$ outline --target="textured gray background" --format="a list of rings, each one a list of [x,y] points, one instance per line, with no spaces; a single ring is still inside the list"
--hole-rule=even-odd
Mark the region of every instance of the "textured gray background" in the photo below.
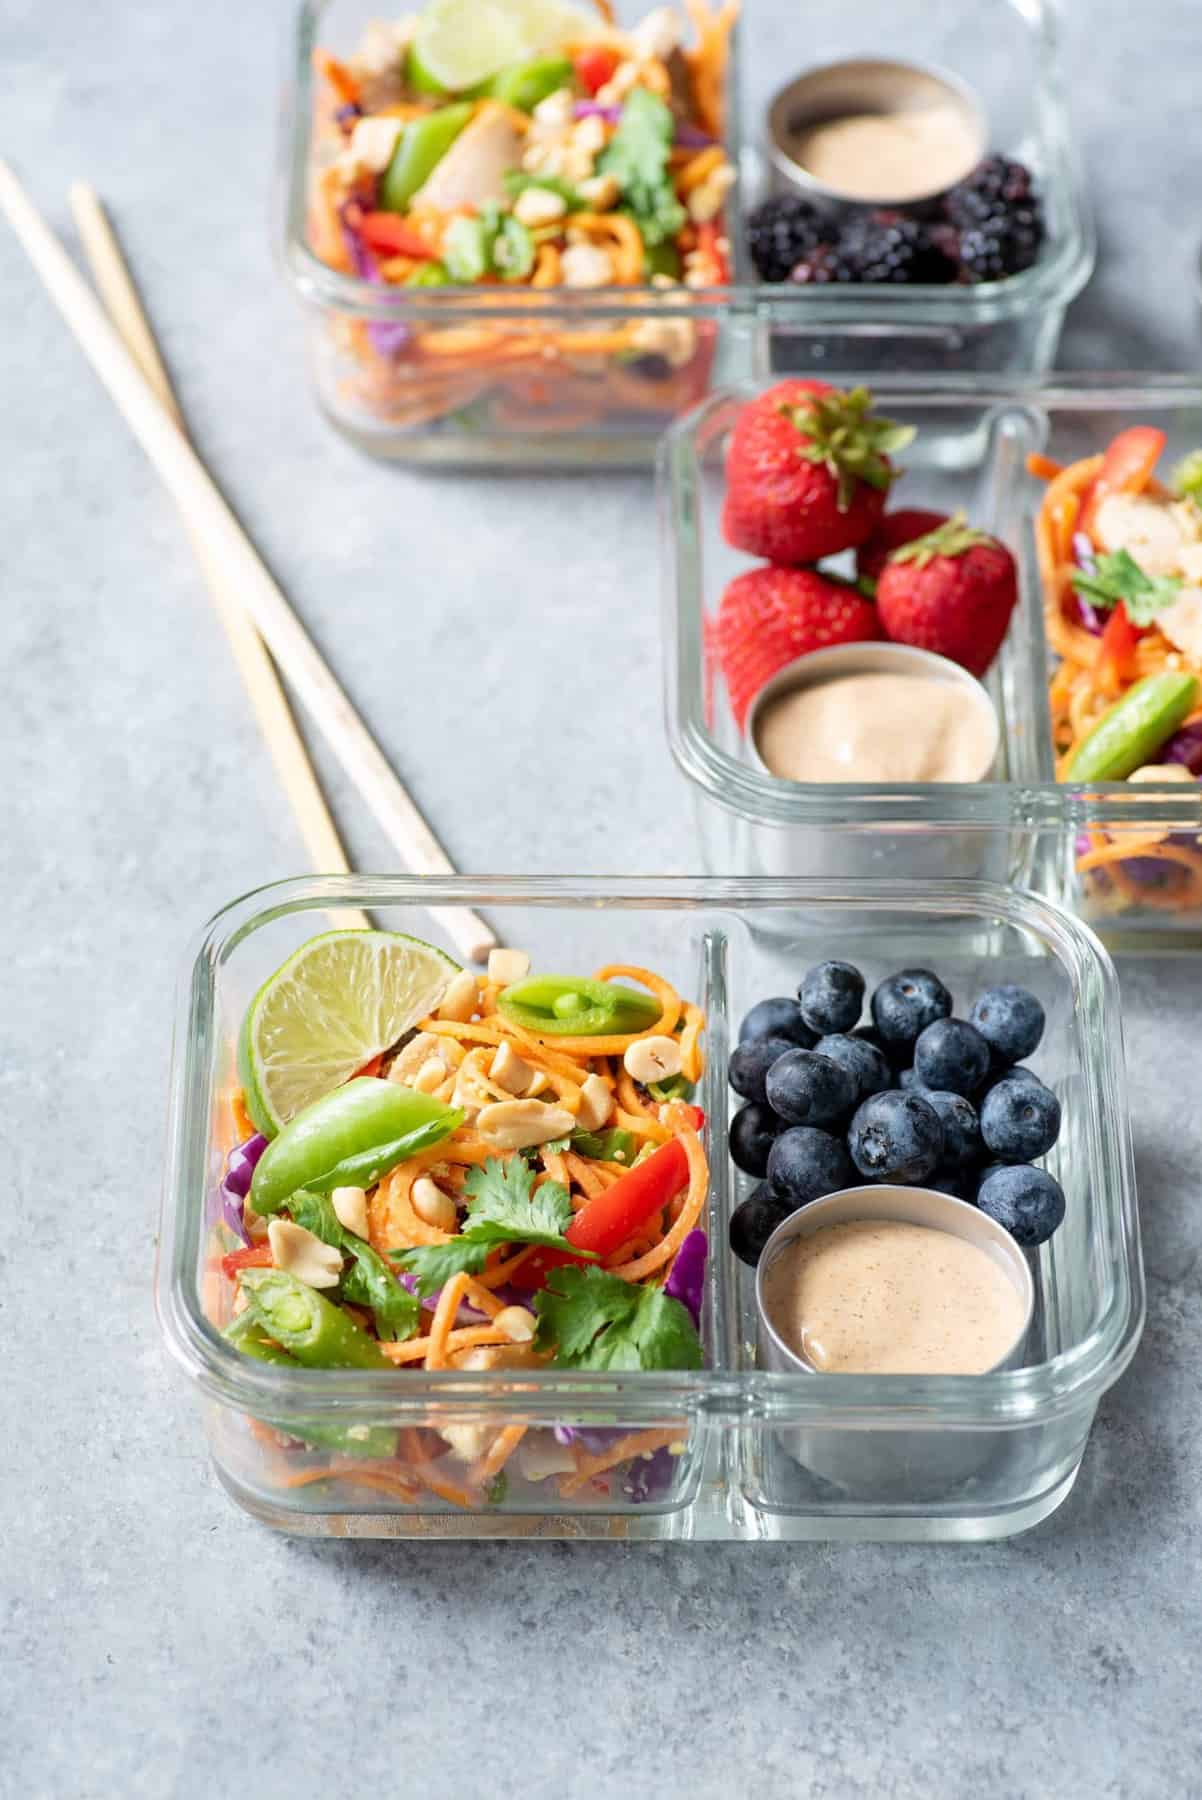
[[[0,1068],[8,1211],[0,1292],[4,1632],[0,1654],[0,1792],[30,1796],[379,1794],[718,1794],[1119,1796],[1199,1793],[1199,1296],[1194,969],[1151,961],[1122,967],[1151,1300],[1148,1333],[1134,1369],[1105,1403],[1076,1491],[1057,1518],[1013,1544],[975,1549],[306,1545],[274,1538],[237,1513],[214,1484],[187,1399],[167,1380],[149,1304],[172,983],[185,934],[226,898],[299,867],[301,852],[180,532],[151,475],[7,236],[0,229],[0,515],[5,953],[0,963]],[[64,230],[68,179],[89,174],[114,207],[204,451],[358,703],[465,867],[689,869],[694,848],[658,723],[652,508],[642,479],[606,476],[539,494],[512,480],[427,481],[367,465],[321,426],[302,387],[298,323],[271,269],[265,232],[279,5],[2,2],[0,143]],[[1198,16],[1194,0],[1075,0],[1066,26],[1074,106],[1101,230],[1102,266],[1064,337],[1065,366],[1193,367],[1200,347],[1191,268],[1196,249]],[[571,766],[544,774],[536,828],[525,782],[481,788],[478,773],[499,737],[515,771],[528,762],[541,708],[582,691]],[[341,821],[362,866],[389,866],[387,848],[327,769]],[[618,834],[600,821],[636,786],[642,801]],[[610,550],[574,574],[582,532]]]

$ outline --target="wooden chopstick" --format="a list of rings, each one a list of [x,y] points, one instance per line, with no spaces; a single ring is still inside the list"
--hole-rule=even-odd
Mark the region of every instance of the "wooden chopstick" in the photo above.
[[[0,205],[73,334],[174,499],[206,541],[212,565],[255,622],[278,665],[326,737],[336,756],[407,865],[416,872],[438,876],[455,873],[449,859],[328,668],[189,443],[171,420],[97,300],[7,164],[0,160]],[[498,940],[483,921],[466,907],[438,907],[429,909],[468,960],[482,960]]]
[[[351,867],[271,658],[255,628],[226,584],[223,569],[211,555],[207,540],[185,511],[182,516],[217,612],[316,873],[349,873]],[[70,206],[95,283],[112,321],[166,411],[181,432],[186,429],[179,404],[120,246],[97,193],[90,185],[76,181],[69,190]],[[344,928],[369,928],[372,922],[362,910],[350,907],[329,909],[331,924]]]

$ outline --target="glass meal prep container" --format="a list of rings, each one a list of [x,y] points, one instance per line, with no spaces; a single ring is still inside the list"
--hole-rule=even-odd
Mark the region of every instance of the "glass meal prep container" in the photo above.
[[[719,672],[707,654],[707,631],[728,580],[754,560],[726,545],[720,529],[725,444],[739,407],[756,389],[713,396],[669,435],[661,453],[666,709],[671,752],[693,790],[703,866],[716,873],[993,878],[1035,888],[1086,919],[1112,948],[1179,951],[1202,948],[1202,882],[1192,864],[1202,855],[1202,782],[1057,782],[1048,689],[1057,660],[1048,643],[1033,521],[1046,485],[1027,471],[1027,456],[1038,451],[1063,464],[1099,453],[1126,426],[1149,425],[1166,433],[1165,469],[1202,444],[1202,384],[1186,377],[1069,377],[1045,381],[943,376],[919,379],[871,375],[844,380],[870,379],[880,410],[919,429],[914,442],[897,458],[904,471],[888,505],[956,511],[1009,546],[1018,562],[1020,597],[1001,651],[984,681],[1001,719],[1002,748],[997,780],[975,784],[802,784],[778,780],[751,765]]]
[[[1006,1536],[1044,1518],[1071,1491],[1099,1399],[1135,1352],[1144,1298],[1114,969],[1092,933],[1048,901],[983,882],[903,883],[727,879],[426,879],[403,877],[293,879],[230,904],[204,931],[180,992],[156,1300],[169,1351],[196,1391],[220,1481],[255,1518],[292,1533],[341,1536],[780,1540],[855,1537],[965,1540]],[[707,1071],[702,1092],[711,1176],[705,1225],[711,1242],[701,1325],[707,1365],[700,1371],[600,1374],[549,1370],[349,1373],[274,1367],[245,1359],[219,1336],[229,1287],[213,1273],[222,1242],[217,1191],[233,1133],[234,1044],[246,1002],[285,955],[326,924],[325,912],[348,904],[367,908],[380,926],[437,938],[424,907],[466,904],[486,910],[505,941],[528,949],[543,966],[590,968],[616,955],[645,958],[707,1010]],[[727,1160],[726,1051],[742,1014],[760,997],[792,989],[806,963],[835,954],[858,962],[870,981],[921,958],[963,996],[1005,972],[1040,995],[1048,1020],[1037,1069],[1062,1099],[1064,1129],[1049,1164],[1067,1194],[1066,1223],[1031,1259],[1038,1302],[1022,1365],[977,1377],[796,1376],[757,1368],[753,1275],[727,1249],[728,1216],[748,1185]],[[429,1436],[447,1425],[529,1425],[540,1442],[629,1447],[631,1460],[594,1478],[512,1476],[502,1490],[466,1506],[447,1478],[380,1474],[347,1449],[402,1430]],[[851,1480],[832,1485],[781,1447],[801,1440],[820,1467],[854,1468]],[[898,1448],[920,1429],[931,1456],[899,1465]]]
[[[298,12],[285,95],[281,210],[283,265],[303,308],[310,371],[320,405],[333,424],[361,448],[380,457],[433,465],[626,465],[650,462],[662,430],[716,387],[817,360],[827,367],[1042,369],[1052,360],[1066,305],[1088,277],[1094,254],[1060,96],[1052,13],[1045,0],[952,0],[932,10],[919,0],[840,14],[834,26],[826,9],[748,6],[730,38],[723,141],[739,175],[721,217],[732,272],[729,285],[707,288],[639,286],[584,290],[513,285],[407,288],[371,282],[329,267],[313,250],[310,233],[319,107],[329,107],[312,62],[318,48],[349,57],[370,18],[420,10],[416,0],[395,0],[395,11],[359,0],[306,0]],[[762,119],[781,79],[826,58],[867,50],[946,66],[975,86],[989,114],[991,145],[1029,164],[1043,197],[1047,234],[1036,265],[1020,274],[971,287],[803,286],[761,283],[746,251],[746,208],[769,190]],[[631,26],[650,9],[644,0],[619,0],[618,23]],[[668,352],[642,352],[648,329],[668,343]]]

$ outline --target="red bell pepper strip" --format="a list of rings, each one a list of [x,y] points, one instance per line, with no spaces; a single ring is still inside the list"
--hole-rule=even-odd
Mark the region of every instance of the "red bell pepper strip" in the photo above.
[[[716,221],[707,221],[698,228],[698,251],[704,255],[715,271],[715,284],[724,285],[729,284],[730,274],[728,261],[720,245],[722,234]]]
[[[1135,659],[1136,647],[1142,632],[1130,622],[1124,602],[1119,600],[1111,613],[1098,644],[1095,663],[1099,681],[1106,691],[1116,696],[1135,679],[1137,671]]]
[[[221,1259],[221,1268],[227,1278],[233,1280],[241,1269],[273,1266],[273,1255],[270,1244],[262,1243],[225,1255]]]
[[[580,50],[572,60],[578,80],[589,95],[593,96],[612,79],[621,60],[618,51],[607,46],[596,46]]]
[[[432,257],[431,249],[422,236],[405,219],[394,213],[385,211],[371,211],[363,214],[358,224],[359,234],[364,244],[372,251],[385,256],[403,256],[429,261]]]
[[[606,1192],[587,1202],[576,1214],[564,1235],[574,1246],[602,1258],[613,1253],[688,1183],[689,1167],[684,1144],[675,1137],[621,1177]],[[542,1287],[550,1269],[576,1260],[565,1252],[548,1249],[538,1252],[515,1270],[511,1279],[516,1288],[529,1289]],[[697,1107],[687,1109],[694,1119],[703,1124],[704,1116]]]
[[[1142,491],[1147,485],[1165,448],[1166,434],[1151,426],[1133,426],[1119,433],[1107,448],[1098,474],[1082,500],[1078,529],[1091,534],[1096,511],[1107,497],[1120,493],[1134,494]]]

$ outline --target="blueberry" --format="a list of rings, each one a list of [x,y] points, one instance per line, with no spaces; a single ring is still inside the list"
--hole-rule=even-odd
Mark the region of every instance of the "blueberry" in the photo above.
[[[920,1082],[933,1090],[970,1094],[977,1090],[990,1070],[990,1047],[972,1024],[958,1019],[944,1018],[933,1021],[920,1033],[914,1048],[914,1068]]]
[[[1012,1067],[1002,1064],[991,1069],[977,1097],[979,1103],[983,1102],[984,1095],[1000,1082],[1007,1080],[1034,1082],[1038,1085],[1043,1085],[1034,1072],[1024,1066],[1018,1065]]]
[[[744,1106],[736,1112],[730,1123],[728,1138],[729,1154],[738,1168],[750,1175],[763,1176],[766,1172],[769,1152],[773,1142],[781,1128],[781,1122],[767,1106],[752,1103]]]
[[[856,1102],[893,1086],[893,1074],[888,1061],[876,1046],[850,1035],[834,1034],[821,1038],[815,1048],[815,1053],[838,1063],[851,1075],[856,1083]]]
[[[857,1087],[855,1078],[840,1064],[811,1050],[795,1049],[774,1062],[766,1079],[767,1104],[783,1119],[792,1124],[821,1125],[835,1121],[848,1113],[856,1103]]]
[[[785,1039],[778,1037],[752,1038],[736,1047],[729,1057],[728,1077],[731,1087],[743,1098],[765,1104],[765,1077],[772,1062],[797,1046]]]
[[[793,1045],[809,1048],[817,1041],[818,1033],[811,1030],[805,1023],[796,1000],[783,996],[766,999],[753,1006],[745,1017],[740,1028],[739,1040],[742,1044],[754,1038],[770,1037],[783,1038]]]
[[[1027,990],[1015,984],[1003,984],[988,989],[977,998],[969,1016],[971,1022],[986,1040],[998,1059],[1007,1064],[1014,1064],[1034,1052],[1042,1038],[1045,1025],[1045,1012],[1039,1000]]]
[[[857,1025],[862,1010],[865,987],[864,976],[852,965],[839,961],[827,961],[814,966],[805,975],[797,991],[804,1022],[824,1035],[848,1032]]]
[[[1056,1142],[1060,1130],[1061,1110],[1057,1097],[1034,1077],[1016,1080],[1001,1080],[992,1087],[982,1102],[980,1115],[981,1131],[986,1147],[1002,1162],[1020,1165],[1046,1153]]]
[[[926,1092],[925,1085],[921,1080],[914,1067],[899,1070],[897,1081],[898,1086],[905,1091],[911,1091]]]
[[[729,1230],[729,1241],[734,1254],[743,1262],[754,1268],[774,1230],[793,1209],[789,1202],[780,1199],[771,1192],[766,1183],[761,1182],[745,1200],[732,1213]]]
[[[952,1010],[952,996],[933,972],[922,969],[907,969],[887,978],[872,994],[871,1010],[874,1023],[886,1046],[912,1044],[924,1028],[937,1019],[949,1016]]]
[[[980,1162],[985,1152],[977,1111],[967,1098],[953,1091],[926,1090],[923,1095],[939,1116],[943,1131],[943,1152],[940,1167],[943,1173],[962,1172]]]
[[[1065,1210],[1065,1196],[1058,1182],[1045,1169],[1021,1165],[996,1165],[986,1171],[977,1193],[977,1206],[1007,1230],[1019,1245],[1030,1249],[1046,1241],[1062,1222]]]
[[[938,1166],[943,1150],[943,1131],[939,1114],[923,1094],[893,1090],[869,1097],[857,1110],[848,1133],[848,1149],[859,1172],[873,1180],[919,1185]]]
[[[794,1209],[824,1195],[855,1184],[855,1173],[843,1143],[830,1133],[799,1125],[786,1130],[776,1139],[768,1159],[768,1181],[771,1189]]]

